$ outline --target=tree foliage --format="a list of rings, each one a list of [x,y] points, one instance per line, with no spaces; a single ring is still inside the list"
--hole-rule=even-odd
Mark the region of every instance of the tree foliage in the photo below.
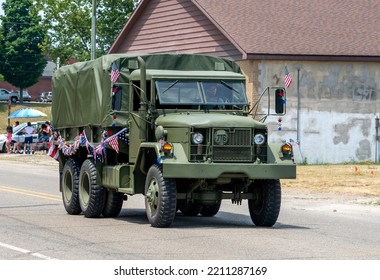
[[[43,53],[43,46],[46,36],[46,32],[40,23],[41,19],[37,11],[33,6],[32,0],[7,0],[3,5],[4,12],[4,16],[1,16],[0,54],[0,72],[4,77],[4,79],[15,86],[20,88],[20,94],[26,88],[36,83],[43,72],[47,62],[44,58]],[[22,93],[20,99],[22,102]]]
[[[59,57],[64,64],[69,58],[74,58],[79,61],[90,59],[91,53],[91,31],[92,9],[92,0],[38,0],[36,5],[43,15],[44,23],[48,30],[49,35],[48,48],[47,50],[50,56],[54,58]],[[97,56],[107,53],[110,47],[125,24],[139,1],[140,0],[96,0],[97,4],[96,37],[96,50]]]

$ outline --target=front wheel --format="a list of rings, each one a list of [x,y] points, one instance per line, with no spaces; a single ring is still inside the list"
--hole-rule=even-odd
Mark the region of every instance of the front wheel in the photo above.
[[[174,219],[176,211],[176,184],[175,180],[171,179],[164,179],[162,172],[162,167],[156,164],[151,166],[147,174],[145,185],[145,199],[146,213],[149,221],[153,227],[166,227],[170,226]]]
[[[90,218],[95,218],[100,216],[104,208],[105,202],[105,195],[106,193],[104,187],[96,184],[96,168],[94,164],[91,160],[88,159],[83,162],[80,172],[79,179],[79,196],[80,206],[85,217]]]
[[[249,200],[248,201],[249,210],[251,219],[256,226],[270,227],[275,224],[279,215],[281,203],[281,185],[279,180],[256,180],[251,186],[251,191],[253,192],[254,198]]]

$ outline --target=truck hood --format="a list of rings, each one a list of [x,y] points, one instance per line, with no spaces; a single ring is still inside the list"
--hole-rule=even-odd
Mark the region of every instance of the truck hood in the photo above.
[[[240,116],[232,114],[215,113],[195,112],[182,112],[180,113],[172,113],[164,115],[159,116],[156,120],[157,125],[161,125],[165,127],[195,127],[199,128],[222,127],[252,127],[261,129],[265,129],[266,125],[256,120],[249,116]]]

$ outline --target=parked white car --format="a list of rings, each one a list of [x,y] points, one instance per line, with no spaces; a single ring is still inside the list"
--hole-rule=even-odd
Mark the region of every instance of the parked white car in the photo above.
[[[13,148],[13,143],[18,142],[24,143],[25,140],[24,129],[27,125],[27,123],[23,123],[13,128],[12,142],[11,145]],[[34,127],[37,132],[33,135],[33,143],[37,143],[39,139],[38,135],[38,131],[41,126],[46,121],[39,121],[37,122],[31,122],[32,126]],[[0,134],[0,152],[6,153],[6,144],[5,146],[6,140],[6,134]]]
[[[29,91],[23,91],[23,101],[27,101],[30,102],[31,100],[31,95],[27,92]],[[12,91],[11,94],[13,94],[17,96],[17,100],[19,100],[19,91]]]

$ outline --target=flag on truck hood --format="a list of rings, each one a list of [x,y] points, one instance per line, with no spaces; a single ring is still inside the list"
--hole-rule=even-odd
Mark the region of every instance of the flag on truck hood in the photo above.
[[[114,63],[113,61],[111,68],[112,66],[111,73],[111,79],[112,83],[115,83],[118,79],[120,75],[119,69],[118,71],[115,61]]]

